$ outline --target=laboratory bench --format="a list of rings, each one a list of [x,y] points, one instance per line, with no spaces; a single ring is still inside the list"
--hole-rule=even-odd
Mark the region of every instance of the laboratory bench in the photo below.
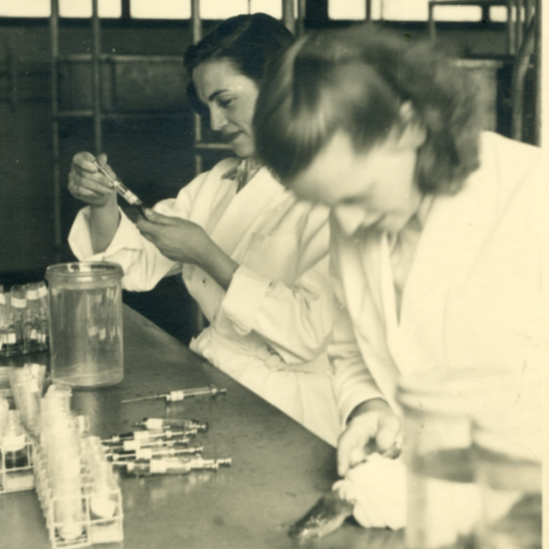
[[[124,306],[124,349],[125,377],[117,386],[93,390],[75,390],[72,397],[72,410],[89,417],[91,434],[104,438],[132,430],[134,423],[146,417],[192,418],[209,423],[209,432],[197,435],[196,443],[204,447],[203,458],[232,458],[232,466],[214,471],[194,471],[187,475],[121,476],[124,540],[118,543],[96,544],[91,547],[110,549],[243,549],[313,548],[317,549],[400,548],[403,544],[402,531],[364,529],[350,521],[327,537],[300,545],[287,536],[288,527],[305,514],[336,480],[336,450],[281,412],[236,382],[139,314]],[[44,519],[35,491],[0,494],[0,548],[13,549],[46,549],[51,547]],[[210,384],[227,389],[226,396],[190,398],[168,404],[163,398],[126,403],[121,400],[166,393],[171,390],[206,386]],[[27,362],[48,363],[48,353],[0,360],[0,366],[18,365]]]

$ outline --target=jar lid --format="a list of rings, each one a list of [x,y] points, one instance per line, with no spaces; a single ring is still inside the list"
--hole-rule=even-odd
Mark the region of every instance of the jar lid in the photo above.
[[[46,271],[46,278],[50,284],[62,286],[77,289],[91,289],[95,287],[102,287],[118,283],[123,276],[123,271],[120,265],[112,262],[74,262],[70,263],[56,264],[48,267]]]

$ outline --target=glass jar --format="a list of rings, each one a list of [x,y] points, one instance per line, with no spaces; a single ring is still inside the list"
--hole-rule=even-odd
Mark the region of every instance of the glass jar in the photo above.
[[[122,268],[117,264],[105,262],[82,262],[53,265],[47,268],[46,275],[49,285],[51,374],[53,382],[65,384],[75,387],[90,388],[112,385],[121,381],[123,377],[123,346],[121,290]]]
[[[468,370],[444,370],[440,369],[402,378],[399,383],[397,398],[404,412],[404,443],[403,452],[407,470],[407,525],[405,535],[407,549],[437,549],[451,547],[469,547],[472,543],[475,524],[480,515],[480,492],[475,482],[471,443],[470,407],[481,393],[483,372]]]
[[[538,376],[538,382],[522,382],[519,398],[503,409],[482,411],[474,420],[472,431],[476,478],[481,490],[482,513],[478,528],[478,546],[487,549],[542,549],[542,431],[541,376]]]

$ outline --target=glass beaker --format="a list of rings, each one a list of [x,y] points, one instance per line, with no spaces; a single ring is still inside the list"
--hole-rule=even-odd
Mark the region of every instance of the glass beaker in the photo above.
[[[474,536],[474,527],[480,516],[480,492],[475,482],[471,444],[470,405],[482,385],[478,379],[478,372],[467,370],[448,370],[438,369],[402,378],[399,383],[397,398],[404,411],[404,441],[403,454],[407,469],[407,523],[405,539],[407,549],[439,549],[449,547],[470,547]]]
[[[478,528],[478,546],[487,549],[542,549],[542,462],[543,456],[542,415],[542,384],[540,375],[521,382],[520,396],[504,408],[484,410],[474,418],[472,431],[476,478],[481,490],[482,513]]]
[[[123,344],[121,288],[122,268],[117,264],[105,262],[82,262],[53,265],[47,268],[46,277],[49,283],[51,373],[53,383],[67,384],[74,387],[88,388],[112,385],[121,381],[123,377]]]

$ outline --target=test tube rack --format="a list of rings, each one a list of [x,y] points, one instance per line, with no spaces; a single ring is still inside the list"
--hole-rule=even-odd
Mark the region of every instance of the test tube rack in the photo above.
[[[0,494],[30,490],[34,488],[35,484],[33,473],[35,451],[35,447],[29,436],[25,435],[25,446],[23,451],[26,455],[26,465],[18,467],[6,463],[6,452],[4,452],[0,443]]]
[[[96,544],[119,542],[123,540],[123,512],[121,491],[116,481],[116,487],[107,492],[101,491],[101,497],[108,501],[111,508],[106,518],[94,515],[92,500],[94,496],[93,489],[93,480],[85,460],[83,458],[81,469],[81,496],[77,502],[69,502],[69,504],[81,505],[82,510],[81,517],[75,525],[80,534],[71,539],[64,539],[60,534],[63,525],[56,518],[55,512],[58,505],[63,503],[61,497],[54,497],[49,479],[44,454],[38,446],[35,452],[34,472],[37,494],[46,522],[52,547],[69,549],[90,546]]]

